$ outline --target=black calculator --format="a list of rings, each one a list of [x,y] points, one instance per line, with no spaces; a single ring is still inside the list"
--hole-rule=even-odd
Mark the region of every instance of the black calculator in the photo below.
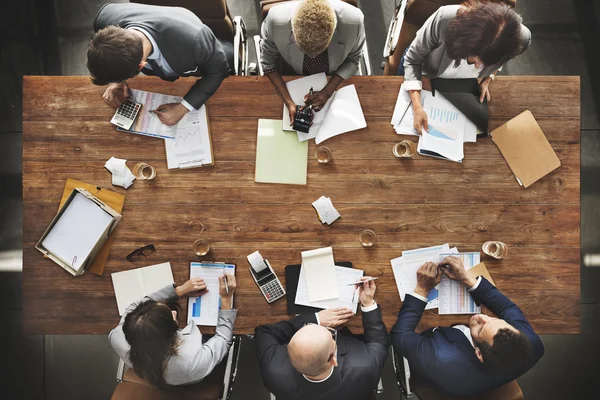
[[[267,302],[271,303],[285,296],[285,290],[273,270],[268,260],[264,259],[265,267],[257,272],[252,266],[249,268],[253,278],[261,291]]]

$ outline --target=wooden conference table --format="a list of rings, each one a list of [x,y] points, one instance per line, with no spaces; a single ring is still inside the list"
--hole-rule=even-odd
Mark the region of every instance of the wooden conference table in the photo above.
[[[119,321],[110,273],[170,261],[175,281],[180,284],[189,278],[189,262],[199,260],[190,250],[195,239],[206,238],[212,243],[211,253],[203,259],[236,263],[238,284],[234,302],[239,311],[235,326],[235,333],[252,333],[256,325],[287,319],[285,298],[268,306],[249,274],[246,256],[257,249],[271,262],[283,284],[285,265],[301,263],[300,251],[333,245],[336,261],[350,261],[370,275],[378,276],[376,298],[382,309],[387,328],[393,327],[401,304],[390,262],[404,250],[446,243],[463,251],[479,251],[486,240],[501,240],[509,246],[509,257],[500,261],[481,255],[499,289],[521,307],[539,334],[572,334],[580,332],[580,297],[580,89],[578,77],[499,77],[491,86],[490,130],[525,110],[531,110],[561,160],[563,166],[526,190],[520,188],[496,146],[489,137],[465,145],[465,158],[462,164],[416,155],[413,159],[399,160],[392,155],[392,146],[403,138],[395,134],[390,122],[402,77],[354,77],[347,82],[355,84],[369,127],[325,141],[334,156],[328,165],[319,165],[314,158],[315,142],[309,144],[308,185],[302,186],[254,183],[257,119],[281,119],[282,104],[266,77],[229,77],[207,104],[216,165],[189,170],[167,170],[164,145],[160,139],[118,132],[108,123],[114,111],[102,102],[103,87],[94,87],[87,77],[47,77],[23,77],[23,248],[23,331],[32,334],[107,334]],[[67,178],[74,178],[125,194],[125,205],[104,275],[73,277],[33,248],[56,212]],[[112,156],[127,159],[129,166],[144,160],[157,168],[157,177],[151,182],[136,181],[128,190],[111,186],[111,175],[103,165]],[[140,76],[131,81],[131,87],[183,96],[193,81],[185,78],[173,83]],[[310,203],[322,195],[329,196],[343,217],[331,226],[321,225]],[[468,316],[438,316],[437,310],[426,311],[418,330],[468,320]],[[131,264],[124,257],[135,249],[151,243],[157,247],[155,253]],[[357,236],[362,229],[373,229],[378,237],[373,248],[362,248]],[[355,316],[348,325],[355,333],[361,330],[361,316]],[[180,325],[185,325],[188,303],[181,301]]]

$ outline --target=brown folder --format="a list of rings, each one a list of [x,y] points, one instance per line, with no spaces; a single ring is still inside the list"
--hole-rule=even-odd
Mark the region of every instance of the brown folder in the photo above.
[[[495,284],[487,268],[483,262],[482,262],[469,269],[468,272],[473,278],[477,278],[478,276],[482,276],[486,278],[491,284],[495,286]]]
[[[520,185],[526,188],[546,175],[559,167],[561,163],[531,112],[527,110],[507,122],[490,133],[492,139],[497,145]]]
[[[59,207],[60,208],[68,198],[74,188],[80,188],[85,189],[119,213],[121,213],[124,203],[125,196],[84,182],[69,178],[67,181]],[[100,276],[102,275],[114,240],[114,233],[109,236],[109,237],[101,249],[97,254],[87,271]]]

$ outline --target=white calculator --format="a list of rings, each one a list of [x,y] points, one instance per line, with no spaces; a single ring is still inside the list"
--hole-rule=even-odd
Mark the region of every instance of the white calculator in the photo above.
[[[142,105],[131,100],[127,99],[128,100],[123,101],[120,106],[116,111],[113,117],[110,122],[115,125],[123,129],[128,130],[130,129],[134,122]]]
[[[271,303],[285,296],[285,290],[268,261],[268,260],[262,258],[258,250],[247,257],[251,267],[249,268],[252,276],[262,293],[268,303]]]

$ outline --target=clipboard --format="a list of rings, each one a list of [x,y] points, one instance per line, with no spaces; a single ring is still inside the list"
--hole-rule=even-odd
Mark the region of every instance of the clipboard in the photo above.
[[[301,268],[300,264],[286,266],[285,271],[286,285],[286,289],[287,311],[288,315],[307,314],[315,313],[321,311],[323,309],[295,304],[296,293],[297,291]],[[353,267],[351,262],[335,262],[336,266],[351,268]]]
[[[508,164],[520,186],[526,188],[556,169],[562,165],[560,161],[531,112],[528,109],[489,133]]]
[[[170,139],[165,139],[165,149],[168,169],[188,169],[214,165],[214,155],[210,125],[207,108],[204,104],[198,111],[203,114],[200,120],[197,133],[192,133],[188,132],[183,134],[185,137],[176,136],[174,140]],[[205,152],[208,148],[211,163],[203,163],[202,160],[204,157],[199,159],[191,160],[184,162],[173,162],[172,158],[169,155],[169,151],[176,151],[172,146],[177,146],[180,140],[185,141],[197,134],[201,137],[202,135],[203,121],[206,121],[206,137],[208,141],[208,146],[202,146],[202,148]],[[197,146],[197,143],[192,144]]]
[[[68,198],[74,188],[80,188],[86,190],[119,213],[121,213],[123,208],[125,196],[99,187],[95,185],[90,184],[70,178],[68,178],[64,190],[59,206],[59,210]],[[87,271],[99,276],[103,275],[104,269],[112,246],[114,241],[115,235],[111,234],[105,243],[95,257]]]

